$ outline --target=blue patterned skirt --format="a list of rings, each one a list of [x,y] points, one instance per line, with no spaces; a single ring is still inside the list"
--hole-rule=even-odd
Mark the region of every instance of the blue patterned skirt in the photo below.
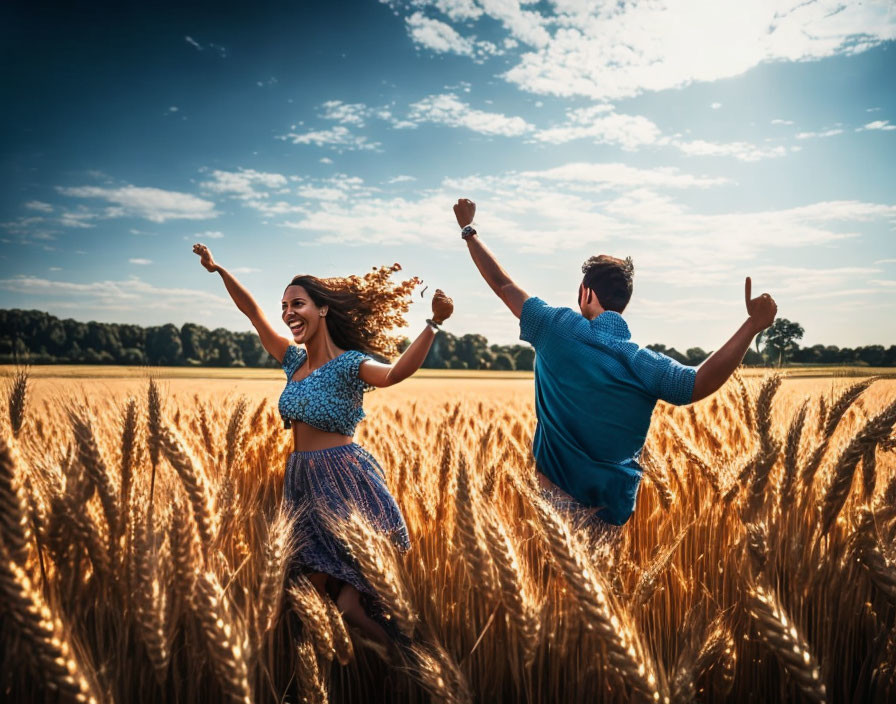
[[[347,445],[314,451],[294,451],[289,456],[284,476],[283,502],[299,512],[295,527],[297,548],[289,569],[303,573],[324,573],[353,586],[363,593],[377,596],[343,542],[334,536],[328,526],[328,516],[347,517],[354,508],[378,530],[388,535],[399,550],[405,551],[411,548],[407,528],[399,507],[387,487],[383,471],[373,456],[355,442]]]

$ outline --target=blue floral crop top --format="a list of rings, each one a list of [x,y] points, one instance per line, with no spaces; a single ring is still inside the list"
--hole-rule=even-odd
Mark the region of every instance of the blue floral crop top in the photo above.
[[[362,406],[364,392],[375,388],[364,383],[359,376],[360,363],[372,357],[359,351],[349,350],[332,359],[299,380],[292,380],[293,375],[307,360],[307,351],[294,345],[289,345],[284,356],[282,367],[286,373],[287,383],[277,405],[282,419],[300,421],[324,431],[335,432],[349,436],[354,434],[356,426],[365,416]]]

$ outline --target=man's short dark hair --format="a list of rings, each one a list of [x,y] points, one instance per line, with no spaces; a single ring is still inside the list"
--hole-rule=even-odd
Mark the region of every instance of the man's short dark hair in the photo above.
[[[582,265],[583,277],[583,285],[595,293],[600,304],[604,309],[621,313],[630,301],[633,289],[633,264],[631,258],[621,259],[607,255],[592,256]]]

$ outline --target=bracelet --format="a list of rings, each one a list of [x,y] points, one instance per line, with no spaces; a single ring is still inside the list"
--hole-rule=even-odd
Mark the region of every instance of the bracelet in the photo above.
[[[431,319],[426,319],[426,324],[432,329],[436,332],[440,329],[439,328],[440,324]]]
[[[476,235],[477,231],[475,230],[471,224],[464,227],[461,231],[461,237],[465,240],[472,236]]]

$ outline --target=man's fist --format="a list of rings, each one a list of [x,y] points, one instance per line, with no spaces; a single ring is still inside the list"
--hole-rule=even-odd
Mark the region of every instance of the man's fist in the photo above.
[[[764,293],[755,298],[751,298],[751,278],[746,276],[745,285],[745,299],[747,311],[757,333],[769,327],[774,321],[777,311],[777,307],[775,301],[768,293]]]
[[[449,297],[440,289],[436,289],[432,300],[433,322],[440,324],[452,314],[453,310],[453,300]]]
[[[457,203],[453,207],[459,226],[463,228],[472,223],[475,215],[476,209],[475,203],[468,199],[459,199]]]

